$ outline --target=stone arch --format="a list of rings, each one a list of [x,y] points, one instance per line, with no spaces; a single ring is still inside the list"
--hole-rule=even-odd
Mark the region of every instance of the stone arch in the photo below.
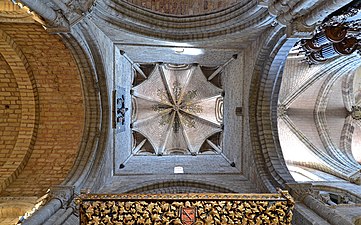
[[[254,103],[249,106],[250,115],[257,115],[250,118],[252,149],[256,164],[258,175],[263,183],[263,187],[268,191],[275,191],[278,186],[284,187],[285,183],[294,181],[285,164],[282,153],[278,137],[277,122],[277,107],[278,95],[280,87],[284,63],[288,55],[289,51],[294,45],[297,39],[287,39],[284,33],[284,28],[277,26],[265,42],[258,55],[254,71],[252,77],[252,82],[250,88],[250,102]]]
[[[323,191],[337,194],[342,195],[348,195],[354,203],[358,204],[361,202],[361,198],[357,192],[355,192],[352,190],[347,189],[347,186],[337,185],[339,186],[334,186],[331,184],[324,184],[320,183],[322,184],[314,184],[313,186],[314,190],[319,191]]]
[[[27,119],[32,119],[34,124],[32,128],[29,124],[28,129],[33,129],[33,135],[30,142],[31,146],[22,144],[23,150],[17,155],[26,154],[30,155],[26,160],[26,166],[21,167],[21,173],[16,173],[16,179],[13,179],[2,193],[4,195],[18,195],[20,189],[23,196],[41,196],[50,186],[58,184],[62,182],[72,165],[79,146],[81,141],[83,122],[83,100],[77,67],[69,51],[60,40],[58,36],[47,33],[44,28],[37,24],[1,24],[1,30],[13,39],[26,62],[13,65],[23,65],[29,72],[31,82],[21,81],[21,85],[25,85],[35,93],[33,94],[26,93],[27,98],[24,100],[29,100],[26,104],[33,105],[34,109],[24,111]]]
[[[131,3],[139,7],[155,12],[163,14],[175,15],[180,16],[185,16],[205,14],[221,10],[230,7],[238,1],[232,0],[226,0],[228,1],[221,0],[209,2],[204,0],[186,1],[179,1],[169,2],[168,0],[164,0],[156,2],[150,0],[146,2],[145,1],[141,2],[133,0],[127,0],[127,2]]]
[[[149,184],[144,185],[138,188],[132,189],[125,192],[128,193],[150,193],[154,194],[159,193],[215,193],[236,193],[233,190],[217,185],[209,183],[206,183],[188,180],[168,180],[160,182],[153,182]]]
[[[74,185],[77,192],[82,188],[100,188],[98,187],[88,187],[93,185],[92,181],[102,174],[101,165],[101,161],[106,160],[107,155],[105,146],[107,139],[109,124],[108,125],[109,112],[107,83],[105,81],[105,74],[102,55],[99,51],[99,48],[93,38],[94,34],[82,23],[80,26],[76,27],[71,35],[61,33],[61,37],[66,46],[70,49],[74,58],[77,63],[81,78],[85,108],[85,120],[82,140],[75,162],[68,175],[62,183],[65,185]],[[110,176],[109,174],[104,176]]]
[[[4,58],[7,62],[14,74],[20,94],[21,100],[21,121],[16,143],[10,155],[7,159],[5,164],[0,169],[2,174],[0,181],[1,184],[0,191],[5,189],[21,172],[27,163],[32,152],[37,133],[39,116],[38,111],[38,104],[36,84],[32,71],[26,58],[14,40],[8,35],[4,31],[0,30],[0,51]]]
[[[252,0],[238,2],[226,8],[206,14],[182,17],[166,15],[144,9],[125,1],[118,1],[115,3],[108,0],[104,0],[98,2],[93,9],[93,15],[102,26],[108,26],[139,34],[141,36],[149,36],[163,39],[176,40],[176,41],[203,40],[218,36],[229,35],[239,32],[243,32],[246,30],[250,33],[254,33],[259,30],[270,24],[273,20],[265,8],[258,5],[258,1]],[[157,29],[152,28],[157,27]]]

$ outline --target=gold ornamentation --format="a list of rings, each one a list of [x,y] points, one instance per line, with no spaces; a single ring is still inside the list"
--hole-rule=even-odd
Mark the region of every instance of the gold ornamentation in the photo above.
[[[267,224],[277,224],[286,225],[291,224],[294,202],[291,196],[286,192],[281,191],[281,194],[246,194],[242,195],[232,194],[189,194],[143,195],[139,194],[129,195],[81,195],[77,201],[80,206],[80,225],[107,224],[122,224],[131,225],[142,224],[146,225],[155,224],[162,224],[169,225],[173,224],[184,225],[195,224],[193,225],[230,224],[252,224],[256,225]]]
[[[184,125],[190,128],[194,128],[195,127],[195,123],[194,119],[189,116],[182,116],[182,120],[181,120]]]
[[[157,91],[157,95],[159,98],[160,103],[152,106],[152,110],[156,112],[162,116],[159,122],[161,126],[169,125],[173,121],[174,132],[179,132],[179,127],[181,123],[186,126],[190,128],[195,128],[195,122],[193,117],[186,113],[193,114],[199,114],[203,112],[202,106],[196,104],[191,102],[197,95],[197,90],[192,90],[185,93],[182,99],[182,88],[179,82],[173,82],[172,92],[174,97],[174,102],[170,98],[170,94],[165,91],[158,89]],[[171,119],[171,115],[175,112],[176,114],[174,120]],[[182,114],[182,120],[179,119],[180,115],[178,114]]]
[[[182,110],[189,113],[199,114],[203,112],[203,110],[202,106],[195,104],[184,104],[184,106],[182,106]]]
[[[161,103],[166,104],[168,104],[168,96],[166,91],[163,91],[159,89],[157,91],[157,95],[159,98]]]
[[[172,120],[170,115],[164,114],[166,115],[162,115],[161,117],[161,121],[160,119],[159,124],[163,126],[171,123]]]
[[[175,81],[173,84],[173,95],[177,103],[178,103],[178,101],[180,98],[180,96],[182,92],[182,87],[181,87],[179,82]]]

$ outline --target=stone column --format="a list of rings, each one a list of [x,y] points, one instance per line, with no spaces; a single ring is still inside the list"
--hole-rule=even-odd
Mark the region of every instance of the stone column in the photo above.
[[[61,201],[58,199],[52,199],[44,206],[42,207],[37,211],[30,217],[23,222],[22,225],[36,225],[41,224],[51,217],[61,206]]]
[[[49,197],[50,201],[49,201],[42,207],[37,211],[30,217],[23,222],[22,225],[39,225],[44,223],[62,207],[63,207],[67,206],[69,202],[73,197],[74,191],[74,187],[72,186],[64,186],[58,185],[60,186],[55,186],[50,189]]]
[[[57,14],[53,9],[49,7],[40,0],[21,0],[22,3],[27,6],[32,10],[34,11],[46,20],[52,22],[54,22],[57,18]]]
[[[55,225],[62,225],[63,223],[64,222],[70,217],[74,210],[74,208],[73,207],[69,207],[55,222],[55,223],[52,224]]]
[[[304,204],[315,212],[320,216],[329,222],[334,225],[341,225],[339,224],[346,225],[354,225],[352,222],[347,220],[336,212],[336,210],[329,207],[324,204],[320,201],[315,198],[311,195],[307,195],[304,199],[303,202]]]
[[[313,190],[313,185],[310,183],[296,183],[294,184],[287,184],[287,188],[288,188],[290,193],[295,199],[296,200],[302,203],[312,210],[322,218],[330,223],[330,224],[335,225],[353,225],[353,223],[340,215],[339,214],[335,209],[331,208],[326,205],[320,200],[318,200],[315,196],[317,192]]]
[[[42,224],[43,225],[54,225],[54,222],[65,213],[66,210],[63,208],[59,208],[51,217],[46,220],[47,221]]]

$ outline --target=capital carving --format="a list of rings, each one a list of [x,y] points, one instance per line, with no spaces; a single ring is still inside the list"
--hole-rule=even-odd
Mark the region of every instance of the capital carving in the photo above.
[[[63,14],[64,13],[60,10],[55,11],[57,12],[57,16],[55,20],[48,23],[52,26],[61,27],[68,27],[69,25],[67,20]]]
[[[329,193],[328,192],[324,192],[319,194],[319,198],[317,199],[319,199],[326,204],[332,206],[337,205],[336,203],[332,201]]]
[[[361,185],[361,170],[359,170],[357,171],[351,175],[349,177],[350,182],[358,185]]]
[[[310,183],[289,183],[285,185],[287,186],[286,187],[293,198],[297,201],[302,201],[306,196],[310,195],[314,196],[316,195],[316,191],[313,189],[313,185]]]
[[[57,199],[61,201],[62,205],[62,206],[66,206],[73,197],[74,193],[74,186],[58,185],[50,188],[49,197],[47,198],[52,199]]]
[[[96,0],[73,0],[68,3],[70,9],[75,12],[79,14],[80,14],[84,15],[86,12],[90,13],[95,5],[96,5]]]
[[[303,21],[298,18],[298,19],[295,20],[288,26],[287,27],[286,33],[288,37],[297,38],[311,38],[316,27],[317,26],[308,26],[303,23]]]
[[[353,119],[357,120],[361,120],[361,106],[352,106],[352,109],[351,114]]]
[[[347,193],[343,195],[341,195],[341,202],[344,204],[354,204],[356,203],[352,201],[353,199],[351,195]]]
[[[77,23],[92,11],[92,10],[95,5],[95,0],[73,0],[66,3],[59,1],[60,9],[56,10],[55,9],[56,15],[56,16],[55,20],[51,21],[47,21],[47,28],[48,32],[53,33],[65,32],[69,32],[71,26]]]
[[[281,118],[286,116],[287,114],[287,109],[285,105],[281,104],[280,103],[277,107],[277,113],[278,117],[279,117]]]

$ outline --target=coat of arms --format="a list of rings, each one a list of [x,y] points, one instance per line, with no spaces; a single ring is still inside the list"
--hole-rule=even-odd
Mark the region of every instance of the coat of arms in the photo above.
[[[185,207],[180,209],[180,214],[181,220],[184,225],[192,225],[196,220],[196,207]]]

